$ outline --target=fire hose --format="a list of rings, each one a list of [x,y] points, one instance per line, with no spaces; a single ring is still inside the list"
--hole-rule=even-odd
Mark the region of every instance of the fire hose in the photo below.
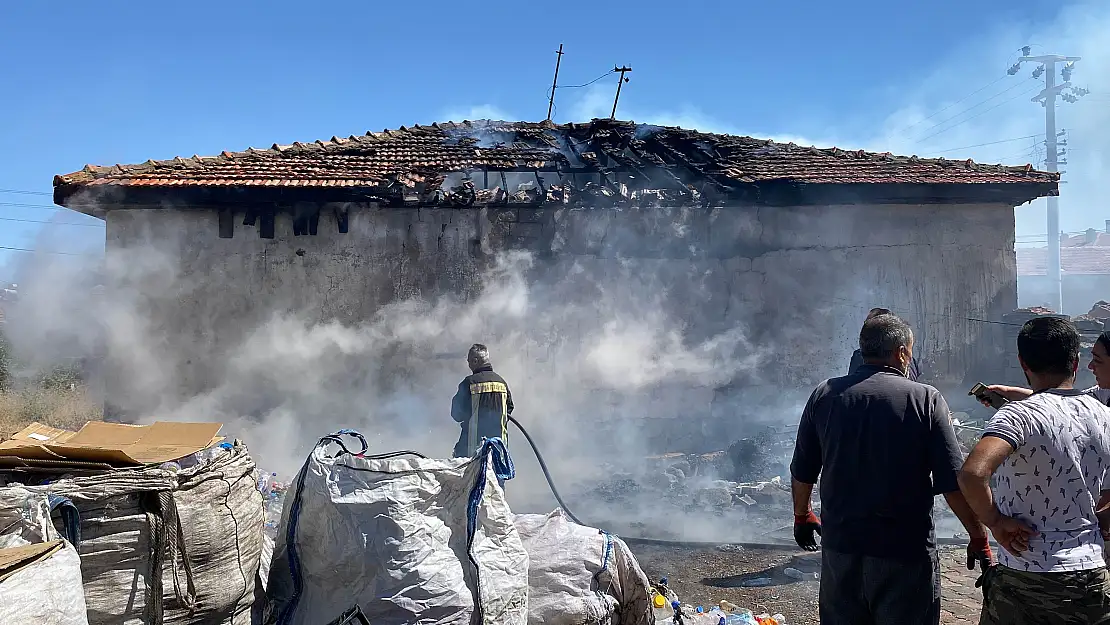
[[[636,544],[693,548],[715,548],[725,544],[754,549],[781,550],[795,550],[798,548],[792,543],[785,542],[765,543],[751,543],[747,542],[731,543],[696,541],[682,541],[646,538],[620,536],[625,543]],[[520,422],[510,415],[506,419],[515,426],[526,439],[534,454],[551,492],[565,514],[578,525],[597,527],[583,522],[573,513],[561,496],[554,482],[549,469],[540,451],[534,440]],[[937,545],[966,545],[966,540],[951,538],[936,538]]]

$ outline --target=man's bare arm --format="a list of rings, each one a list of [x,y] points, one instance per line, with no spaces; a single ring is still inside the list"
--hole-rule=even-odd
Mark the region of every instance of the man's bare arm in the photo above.
[[[1110,540],[1110,490],[1103,490],[1096,506],[1096,517],[1099,523],[1101,533],[1104,540]]]
[[[1010,401],[1019,401],[1030,397],[1034,392],[1030,389],[1021,387],[1001,385],[988,385],[987,388],[1000,394],[1006,399]]]
[[[958,479],[961,491],[971,509],[981,522],[989,528],[1000,545],[1012,554],[1016,555],[1029,549],[1029,539],[1036,534],[1034,530],[1020,521],[1002,514],[995,503],[989,480],[996,470],[1014,450],[1014,446],[1004,439],[991,435],[985,435],[977,444],[965,462],[959,474]]]
[[[959,491],[944,494],[945,499],[951,510],[960,521],[965,529],[968,533],[971,539],[979,539],[987,537],[987,528],[979,519],[968,503],[963,493]]]
[[[990,479],[995,471],[1014,450],[1010,443],[996,436],[984,436],[971,451],[958,476],[959,485],[963,496],[978,520],[988,526],[994,525],[1001,515],[993,499],[993,493],[990,487]]]
[[[791,488],[794,513],[795,517],[805,516],[812,510],[811,499],[814,485],[798,481],[797,479],[792,477],[791,482]]]

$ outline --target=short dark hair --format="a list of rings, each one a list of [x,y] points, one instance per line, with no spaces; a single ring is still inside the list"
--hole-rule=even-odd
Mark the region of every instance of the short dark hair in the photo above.
[[[913,334],[909,325],[899,317],[889,313],[875,316],[870,318],[864,323],[859,336],[859,346],[862,357],[866,360],[888,359],[901,347],[909,347],[913,341]]]
[[[1110,331],[1103,331],[1096,340],[1096,343],[1101,344],[1104,350],[1108,353],[1110,353]]]
[[[489,350],[485,345],[476,343],[471,346],[468,352],[468,361],[472,362],[479,365],[485,365],[490,363]]]
[[[866,320],[869,320],[875,317],[882,315],[888,315],[893,314],[891,310],[884,308],[872,308],[867,315]]]
[[[1057,317],[1038,317],[1028,321],[1022,326],[1017,339],[1018,355],[1030,371],[1037,374],[1048,374],[1071,375],[1078,364],[1080,341],[1079,335],[1074,325],[1067,320]]]

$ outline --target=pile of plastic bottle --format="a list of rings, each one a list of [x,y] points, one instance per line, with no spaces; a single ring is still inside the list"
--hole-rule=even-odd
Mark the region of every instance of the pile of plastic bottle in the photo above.
[[[717,606],[692,606],[682,603],[674,592],[668,586],[668,579],[664,576],[652,588],[652,602],[655,613],[655,622],[661,624],[684,625],[787,625],[786,618],[781,614],[770,615],[766,614],[755,615],[749,610],[723,600]]]
[[[208,462],[222,455],[231,451],[234,446],[230,443],[224,442],[183,457],[173,461],[162,463],[159,468],[173,472],[177,472],[201,464]]]
[[[276,537],[277,529],[280,523],[284,504],[284,498],[287,485],[279,481],[276,472],[268,472],[260,470],[257,473],[257,487],[264,499],[265,513],[264,531],[272,538]]]

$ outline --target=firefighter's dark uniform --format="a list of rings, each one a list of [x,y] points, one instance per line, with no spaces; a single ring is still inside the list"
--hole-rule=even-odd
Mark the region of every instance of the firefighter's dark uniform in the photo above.
[[[481,439],[499,437],[507,444],[507,416],[513,412],[513,403],[511,393],[505,380],[493,371],[492,367],[487,366],[479,369],[461,382],[453,399],[451,413],[454,420],[460,423],[461,429],[460,437],[454,448],[453,457],[470,457],[476,452]]]

